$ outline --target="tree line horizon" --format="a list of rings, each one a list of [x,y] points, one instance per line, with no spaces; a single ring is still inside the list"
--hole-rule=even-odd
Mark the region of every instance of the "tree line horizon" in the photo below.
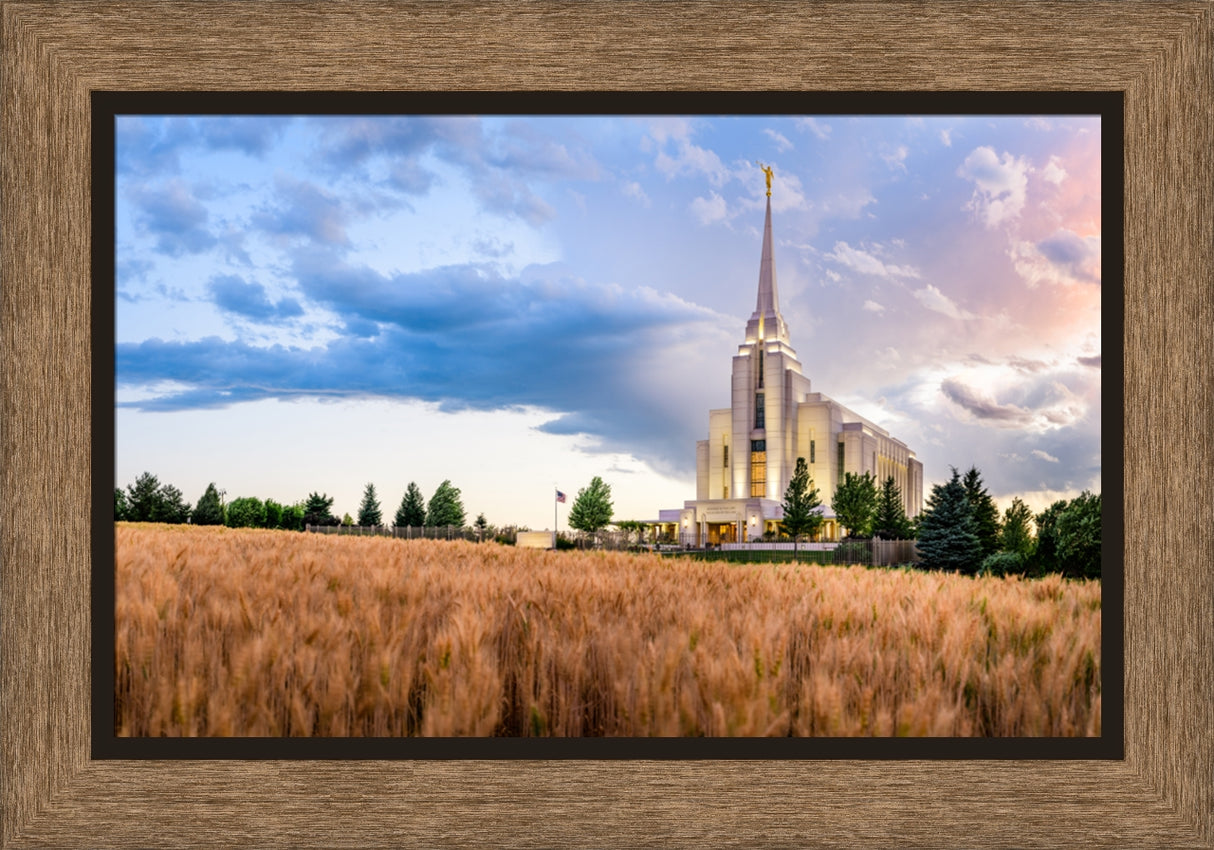
[[[921,568],[969,574],[1040,576],[1056,572],[1071,578],[1101,578],[1101,495],[1086,491],[1072,500],[1057,500],[1037,515],[1017,496],[1001,516],[975,465],[962,476],[954,466],[949,482],[934,484],[924,510],[912,519],[905,514],[900,489],[891,475],[878,485],[873,473],[845,473],[830,502],[840,525],[849,532],[843,543],[874,539],[916,541]],[[334,498],[317,491],[292,504],[244,496],[225,503],[225,492],[211,482],[194,507],[184,501],[181,491],[146,471],[130,486],[113,490],[115,521],[182,523],[303,531],[309,526],[383,527],[383,511],[373,482],[366,484],[356,520],[347,512],[340,519],[331,511]],[[818,538],[824,523],[823,504],[803,458],[799,458],[782,503],[784,518],[775,534],[769,531],[762,539],[798,542]],[[466,513],[459,488],[445,478],[427,503],[415,481],[408,484],[393,518],[396,527],[465,527]],[[651,524],[635,520],[614,520],[610,485],[595,475],[588,486],[580,489],[567,517],[571,529],[595,533],[613,525],[622,532],[641,533]],[[493,528],[481,512],[470,526],[483,536]]]

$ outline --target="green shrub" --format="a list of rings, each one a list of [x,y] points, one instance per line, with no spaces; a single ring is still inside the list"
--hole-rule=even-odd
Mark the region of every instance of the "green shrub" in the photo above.
[[[981,564],[980,575],[999,576],[1024,573],[1026,569],[1026,559],[1021,553],[1012,551],[998,551],[986,557]]]

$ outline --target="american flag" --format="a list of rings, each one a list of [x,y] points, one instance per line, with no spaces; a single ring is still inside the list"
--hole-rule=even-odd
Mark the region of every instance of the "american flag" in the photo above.
[[[561,503],[566,503],[566,497],[564,493],[558,490],[556,492],[556,502]]]

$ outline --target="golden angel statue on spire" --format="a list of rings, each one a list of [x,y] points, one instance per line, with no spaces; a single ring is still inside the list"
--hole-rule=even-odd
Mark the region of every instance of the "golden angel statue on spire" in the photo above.
[[[771,197],[771,188],[773,173],[773,168],[762,163],[763,162],[756,161],[757,164],[765,174],[766,186],[766,193],[767,197]]]

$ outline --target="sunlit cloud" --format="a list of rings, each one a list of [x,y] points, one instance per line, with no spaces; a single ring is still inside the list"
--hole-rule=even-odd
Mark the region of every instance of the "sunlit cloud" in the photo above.
[[[951,299],[945,295],[934,285],[929,284],[923,288],[914,291],[913,295],[924,307],[953,319],[964,320],[975,319],[975,314],[961,308]]]
[[[981,146],[972,151],[958,170],[958,175],[974,182],[975,190],[967,208],[973,212],[990,228],[1012,221],[1019,216],[1025,204],[1028,181],[1027,176],[1031,169],[1026,159],[1014,157],[1006,152],[1000,157],[990,146]]]

